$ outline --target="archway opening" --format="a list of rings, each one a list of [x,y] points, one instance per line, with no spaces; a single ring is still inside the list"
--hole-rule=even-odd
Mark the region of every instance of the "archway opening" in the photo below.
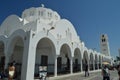
[[[35,78],[39,78],[39,73],[41,68],[42,70],[44,67],[47,72],[47,76],[53,76],[54,70],[55,55],[55,48],[53,43],[50,39],[46,38],[43,38],[40,40],[39,41],[36,48],[36,56],[35,65],[34,76]]]
[[[95,55],[95,70],[99,69],[98,68],[98,58],[96,53]]]
[[[77,72],[81,71],[81,54],[79,49],[77,47],[74,52],[73,65],[73,72]]]
[[[90,70],[93,70],[93,65],[94,67],[93,62],[93,55],[94,54],[90,53],[90,58],[89,62]]]
[[[22,38],[20,37],[16,37],[12,40],[11,45],[8,46],[12,48],[9,49],[13,51],[9,51],[12,52],[10,54],[9,63],[14,63],[15,69],[16,67],[15,72],[15,76],[14,77],[18,80],[20,80],[21,76],[22,66],[23,57],[24,47],[24,42]]]
[[[84,51],[82,63],[83,63],[83,67],[82,65],[83,69],[84,72],[85,70],[85,65],[87,64],[88,65],[89,64],[88,61],[89,60],[87,51]]]
[[[69,46],[67,44],[63,44],[61,47],[60,52],[60,54],[57,60],[58,61],[57,64],[57,68],[58,74],[66,74],[70,73],[70,64],[71,52]]]

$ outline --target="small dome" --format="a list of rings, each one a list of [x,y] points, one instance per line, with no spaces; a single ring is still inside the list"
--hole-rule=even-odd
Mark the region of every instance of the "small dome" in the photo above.
[[[47,24],[52,24],[57,21],[60,20],[60,16],[57,12],[52,10],[48,8],[45,8],[43,4],[42,3],[42,7],[35,8],[35,7],[30,8],[23,11],[22,16],[23,19],[25,19],[30,22],[38,20],[41,20],[39,21]]]

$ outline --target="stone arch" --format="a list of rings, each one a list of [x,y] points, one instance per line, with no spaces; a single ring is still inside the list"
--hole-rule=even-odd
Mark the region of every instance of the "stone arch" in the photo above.
[[[53,76],[54,70],[54,62],[56,54],[55,46],[52,40],[46,37],[44,37],[40,39],[37,44],[36,49],[36,56],[35,60],[36,58],[35,63],[35,70],[34,71],[35,77],[38,77],[39,75],[39,67],[43,67],[46,66],[47,67],[47,71],[48,75],[52,74]]]
[[[58,57],[58,61],[57,59],[58,63],[57,61],[58,65],[56,66],[58,66],[57,70],[58,68],[58,73],[70,73],[70,58],[72,57],[71,52],[70,46],[66,43],[65,43],[61,45],[60,50],[60,55]]]
[[[34,45],[36,49],[38,43],[42,38],[46,38],[50,39],[55,47],[55,50],[57,48],[56,43],[57,45],[57,42],[54,36],[50,33],[49,34],[47,37],[46,34],[44,31],[40,31],[42,32],[38,32],[36,35],[34,32],[31,34],[35,35],[34,38],[33,42],[34,41],[33,47]],[[58,55],[57,53],[56,55]],[[55,53],[56,53],[56,52],[55,51]]]
[[[82,61],[83,65],[81,66],[83,66],[83,70],[85,70],[85,65],[87,64],[88,66],[89,62],[88,52],[85,50],[83,54],[83,60]]]
[[[16,72],[17,72],[17,78],[20,78],[21,77],[21,71],[22,71],[22,63],[23,63],[24,43],[23,39],[19,36],[13,38],[12,41],[10,45],[8,45],[9,46],[9,51],[10,52],[8,56],[9,56],[9,63],[11,63],[11,62],[15,61]],[[11,50],[11,51],[10,51]]]
[[[94,60],[93,53],[90,53],[90,58],[89,62],[90,70],[93,70],[94,69],[94,65],[92,64],[94,64]]]
[[[7,61],[8,59],[7,64],[8,64],[15,61],[15,65],[17,74],[17,77],[15,78],[20,79],[21,77],[22,70],[23,64],[22,66],[23,61],[24,47],[25,49],[24,45],[25,47],[24,41],[24,37],[25,39],[26,34],[23,30],[19,29],[20,30],[17,30],[14,32],[13,33],[10,37],[9,35],[7,47],[7,54],[6,54],[8,58]]]
[[[81,62],[82,58],[81,53],[79,48],[76,48],[74,51],[73,66],[73,72],[76,72],[81,71]]]
[[[6,49],[7,47],[7,51],[6,55],[10,56],[12,53],[13,47],[9,47],[12,45],[12,46],[16,43],[13,41],[17,41],[14,39],[18,38],[21,38],[23,41],[23,43],[26,37],[26,34],[24,30],[20,29],[17,30],[10,35],[8,39],[8,43]]]

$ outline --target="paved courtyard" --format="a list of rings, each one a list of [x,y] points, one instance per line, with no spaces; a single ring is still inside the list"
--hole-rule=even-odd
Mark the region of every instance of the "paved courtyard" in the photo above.
[[[90,72],[90,76],[88,77],[84,77],[84,73],[78,73],[71,75],[67,75],[54,78],[47,78],[47,80],[102,80],[101,71],[98,71],[94,72]],[[109,80],[117,80],[118,77],[116,69],[115,71],[110,71],[110,75],[111,79]]]

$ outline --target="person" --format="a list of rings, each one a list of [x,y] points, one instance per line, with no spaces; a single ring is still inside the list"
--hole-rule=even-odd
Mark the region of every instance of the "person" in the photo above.
[[[85,67],[85,77],[88,76],[89,76],[88,65],[86,62]]]
[[[109,69],[108,70],[107,65],[103,65],[102,73],[103,79],[104,80],[110,80],[110,76]]]
[[[9,67],[9,75],[8,80],[13,80],[15,72],[15,67],[12,62]]]

